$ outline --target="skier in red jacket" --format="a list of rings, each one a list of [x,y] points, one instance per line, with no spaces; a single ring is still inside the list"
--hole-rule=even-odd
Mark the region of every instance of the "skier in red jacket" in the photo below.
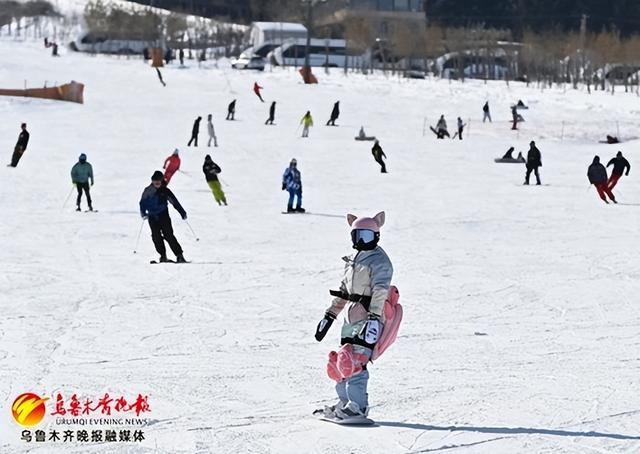
[[[164,163],[163,169],[165,169],[164,175],[164,179],[167,185],[169,184],[172,177],[180,168],[181,161],[179,155],[179,150],[176,148],[171,156],[166,159]]]
[[[254,85],[253,89],[254,93],[258,96],[262,103],[264,101],[261,95],[260,90],[264,88],[260,86],[259,86],[257,82],[255,82]]]

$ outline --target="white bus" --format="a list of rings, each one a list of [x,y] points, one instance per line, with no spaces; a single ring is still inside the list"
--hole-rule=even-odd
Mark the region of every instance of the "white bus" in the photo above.
[[[282,45],[286,40],[293,39],[306,39],[307,35],[307,30],[305,26],[299,23],[277,22],[253,22],[248,31],[248,38],[249,44],[257,50],[264,45]],[[266,56],[266,54],[261,56]]]
[[[363,55],[349,55],[346,46],[346,41],[341,39],[310,39],[309,65],[313,67],[344,67],[348,60],[349,65],[360,65],[363,60]],[[298,39],[294,40],[290,40],[281,46],[273,50],[272,55],[272,62],[274,65],[287,66],[301,66],[305,64],[306,48],[306,39]]]

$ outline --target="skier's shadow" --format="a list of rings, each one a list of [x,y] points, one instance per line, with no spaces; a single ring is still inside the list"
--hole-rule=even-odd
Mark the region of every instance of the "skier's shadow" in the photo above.
[[[606,438],[620,440],[640,440],[640,436],[627,435],[612,433],[606,433],[591,431],[585,432],[538,428],[508,427],[486,427],[464,426],[438,426],[412,423],[386,422],[376,421],[377,425],[383,427],[393,427],[429,431],[471,432],[489,434],[526,435],[532,435],[530,434],[556,436],[575,437]]]

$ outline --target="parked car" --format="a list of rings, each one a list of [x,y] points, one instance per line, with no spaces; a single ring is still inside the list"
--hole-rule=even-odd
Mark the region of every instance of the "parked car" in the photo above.
[[[232,68],[237,69],[249,69],[263,71],[265,67],[266,62],[265,58],[251,52],[246,51],[242,53],[241,52],[240,56],[232,60],[231,63]]]

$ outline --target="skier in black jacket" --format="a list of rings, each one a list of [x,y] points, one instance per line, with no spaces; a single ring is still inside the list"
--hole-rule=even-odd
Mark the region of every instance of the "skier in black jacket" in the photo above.
[[[334,122],[338,119],[340,112],[339,105],[340,101],[338,101],[334,104],[329,121],[325,124],[328,126],[336,126]]]
[[[191,138],[188,143],[188,147],[189,145],[190,147],[193,142],[196,148],[198,145],[198,139],[200,123],[203,117],[199,116],[198,116],[193,125]]]
[[[235,115],[236,99],[234,99],[228,106],[228,111],[227,115],[226,120],[234,120]]]
[[[382,158],[383,156],[386,160],[386,156],[381,147],[378,140],[376,140],[373,147],[372,148],[372,153],[376,162],[380,164],[381,168],[381,173],[387,173],[386,166]]]
[[[524,185],[529,185],[529,181],[531,173],[534,172],[537,181],[536,185],[541,185],[541,183],[538,168],[542,166],[540,150],[536,146],[535,142],[531,140],[530,144],[530,148],[527,155],[526,168],[526,173]]]
[[[21,131],[20,133],[12,155],[11,162],[9,165],[11,167],[17,167],[18,163],[25,151],[26,151],[30,136],[29,132],[27,131],[27,127],[26,123],[21,123]]]
[[[591,165],[589,166],[587,175],[590,183],[595,186],[600,197],[604,202],[608,204],[606,196],[608,196],[613,203],[617,203],[615,197],[612,193],[607,184],[608,180],[606,168],[601,164],[599,156],[595,156]]]
[[[625,171],[626,169],[626,174],[628,177],[630,170],[631,166],[627,160],[623,157],[622,152],[618,151],[617,155],[608,162],[607,167],[614,165],[613,170],[611,176],[608,181],[607,185],[610,191],[614,188]]]
[[[176,262],[181,263],[186,263],[183,255],[183,251],[178,241],[174,235],[171,220],[168,209],[168,203],[171,203],[181,216],[183,220],[187,220],[187,214],[173,193],[164,182],[164,174],[160,171],[155,171],[151,179],[152,183],[144,190],[139,203],[141,218],[147,219],[152,233],[152,240],[157,251],[160,255],[159,262],[168,262],[164,241],[166,240],[176,257]]]
[[[273,125],[275,114],[276,103],[277,102],[273,101],[270,107],[269,112],[269,118],[265,121],[265,125]]]

